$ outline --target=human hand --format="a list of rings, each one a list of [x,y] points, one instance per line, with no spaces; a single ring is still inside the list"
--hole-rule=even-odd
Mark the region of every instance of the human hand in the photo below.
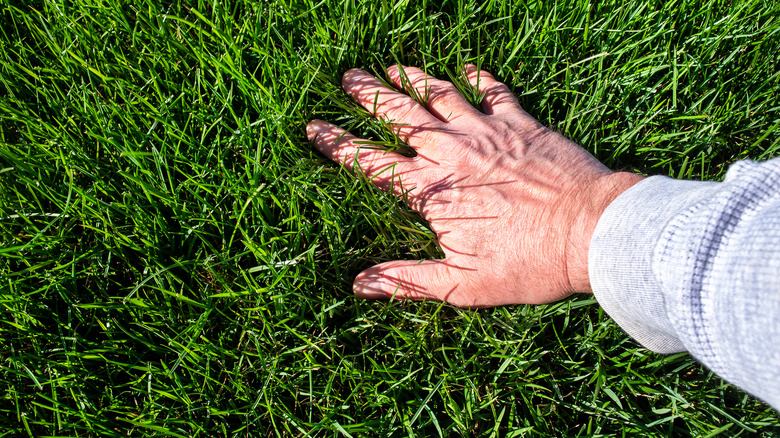
[[[581,147],[541,125],[523,110],[507,87],[471,64],[464,69],[470,83],[484,96],[481,112],[470,105],[451,83],[433,78],[417,68],[403,67],[407,81],[396,66],[388,70],[389,79],[398,90],[389,89],[366,71],[354,69],[344,73],[343,88],[364,107],[387,122],[392,129],[418,153],[413,158],[359,144],[362,140],[330,123],[314,119],[307,127],[307,136],[324,155],[357,172],[358,168],[380,188],[406,197],[410,206],[429,222],[446,256],[443,260],[385,262],[358,274],[352,287],[358,296],[369,298],[439,299],[460,307],[482,307],[524,303],[535,304],[551,302],[577,292],[591,292],[587,268],[589,242],[600,215],[613,199],[642,178],[636,174],[612,172]],[[425,107],[401,91],[404,84],[413,89],[407,91],[427,98]]]

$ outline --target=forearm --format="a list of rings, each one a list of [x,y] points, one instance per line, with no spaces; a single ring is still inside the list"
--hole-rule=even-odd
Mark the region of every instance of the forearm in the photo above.
[[[780,161],[775,160],[762,164],[743,162],[731,169],[724,183],[684,182],[661,177],[649,178],[623,193],[604,212],[593,235],[589,253],[589,273],[593,290],[605,310],[633,337],[648,348],[661,353],[688,351],[722,377],[778,407],[780,390],[780,323],[780,181]]]

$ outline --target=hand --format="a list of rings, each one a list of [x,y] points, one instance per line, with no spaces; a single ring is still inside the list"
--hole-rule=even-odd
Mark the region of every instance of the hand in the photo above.
[[[307,126],[307,136],[324,155],[350,169],[363,172],[380,188],[407,197],[409,205],[430,223],[446,256],[444,260],[384,262],[357,275],[353,287],[355,294],[367,298],[439,299],[460,307],[481,307],[524,303],[537,304],[558,300],[576,292],[591,292],[587,268],[589,242],[601,213],[616,196],[642,178],[637,175],[612,172],[585,150],[539,123],[521,108],[507,86],[470,64],[464,68],[470,84],[484,95],[481,112],[470,105],[451,83],[428,76],[418,68],[403,67],[407,81],[396,66],[387,72],[395,87],[427,98],[425,106],[401,92],[386,87],[369,73],[356,69],[344,73],[343,88],[364,107],[386,121],[399,136],[418,152],[415,158],[359,145],[360,139],[334,125],[316,119]]]

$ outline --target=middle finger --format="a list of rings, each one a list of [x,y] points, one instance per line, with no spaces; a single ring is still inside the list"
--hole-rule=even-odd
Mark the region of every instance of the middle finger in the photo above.
[[[415,93],[425,101],[428,110],[439,119],[445,122],[454,122],[459,119],[468,120],[480,114],[466,99],[458,90],[453,83],[436,78],[415,67],[401,67],[395,65],[388,68],[388,75],[395,86],[400,89],[407,89],[408,92]]]
[[[416,101],[409,96],[386,87],[375,77],[367,72],[359,69],[351,69],[344,74],[342,85],[346,92],[371,113],[384,119],[398,136],[411,146],[417,148],[434,141],[437,133],[442,133],[446,130],[444,124]]]

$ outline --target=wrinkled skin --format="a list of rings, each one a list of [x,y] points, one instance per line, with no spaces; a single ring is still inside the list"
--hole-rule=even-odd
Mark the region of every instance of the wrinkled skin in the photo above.
[[[379,188],[406,195],[409,205],[430,223],[446,256],[444,260],[384,262],[357,275],[353,287],[355,294],[367,298],[438,299],[460,307],[482,307],[524,303],[535,304],[556,301],[576,292],[591,292],[586,265],[589,243],[600,214],[615,197],[642,178],[634,174],[612,172],[586,151],[538,122],[523,110],[507,87],[471,64],[464,69],[470,83],[484,96],[481,112],[470,105],[451,83],[433,78],[417,68],[404,67],[405,81],[396,66],[387,71],[396,90],[388,88],[367,72],[356,69],[344,73],[343,88],[366,109],[385,120],[418,154],[414,158],[359,145],[360,139],[334,125],[316,119],[308,123],[307,136],[324,155],[350,169],[364,172]],[[406,91],[426,97],[424,106],[402,91],[406,83]]]

